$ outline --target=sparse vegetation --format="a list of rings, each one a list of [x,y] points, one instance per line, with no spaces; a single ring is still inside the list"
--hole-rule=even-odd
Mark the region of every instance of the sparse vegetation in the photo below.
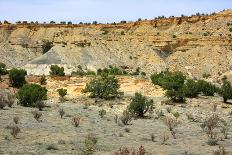
[[[4,75],[8,74],[8,72],[6,68],[6,65],[5,64],[0,62],[0,82],[1,80],[1,76]]]
[[[132,99],[132,101],[129,106],[128,109],[131,114],[137,117],[144,117],[144,116],[148,111],[148,110],[152,109],[153,105],[153,100],[150,100],[146,98],[146,97],[139,93],[135,93],[135,95]]]
[[[13,116],[13,122],[16,124],[20,123],[19,122],[19,117],[15,116],[14,118]]]
[[[26,85],[25,75],[26,77],[27,73],[24,69],[18,69],[14,68],[10,70],[9,73],[10,82],[12,86],[17,88],[22,87],[25,83]]]
[[[96,145],[98,141],[97,137],[92,134],[88,134],[85,138],[84,145],[81,149],[82,155],[93,155],[96,151]]]

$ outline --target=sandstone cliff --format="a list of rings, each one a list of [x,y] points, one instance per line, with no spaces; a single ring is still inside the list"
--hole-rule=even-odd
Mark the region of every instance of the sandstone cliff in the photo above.
[[[230,29],[232,29],[232,11],[229,10],[208,16],[177,17],[121,24],[111,25],[113,24],[85,25],[61,25],[12,24],[4,24],[0,25],[0,53],[1,61],[5,63],[9,66],[19,66],[28,69],[29,73],[38,74],[43,74],[44,69],[48,74],[48,68],[50,64],[60,64],[66,67],[68,73],[78,65],[82,65],[89,69],[93,70],[110,65],[122,66],[131,69],[135,69],[139,67],[147,73],[158,72],[166,68],[174,70],[180,70],[193,77],[201,77],[204,73],[209,74],[213,77],[217,77],[231,69],[232,65],[232,39]],[[48,42],[54,46],[48,52],[43,53]]]

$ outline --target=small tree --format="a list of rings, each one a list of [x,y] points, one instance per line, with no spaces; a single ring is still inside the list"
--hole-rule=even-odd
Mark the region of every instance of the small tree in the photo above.
[[[57,90],[57,91],[59,95],[61,100],[63,101],[64,100],[64,96],[68,95],[67,94],[67,89],[60,88],[60,89]]]
[[[128,109],[130,113],[138,117],[144,117],[145,113],[149,111],[148,110],[152,109],[153,105],[153,100],[148,100],[146,97],[139,93],[135,93],[135,95],[132,99],[132,101],[129,106]]]
[[[51,76],[65,76],[64,69],[63,67],[59,67],[58,65],[51,65],[50,70],[50,72],[49,72]]]
[[[10,70],[9,73],[10,82],[12,86],[18,88],[23,86],[26,82],[25,77],[27,74],[27,72],[23,69],[18,69],[14,68]]]
[[[228,99],[232,99],[232,88],[231,84],[228,80],[224,79],[226,80],[223,80],[223,84],[220,90],[220,94],[223,98],[223,101],[226,103]]]
[[[168,74],[164,76],[163,80],[161,82],[163,88],[167,90],[165,95],[170,98],[171,98],[172,101],[177,102],[184,102],[185,100],[185,96],[183,88],[186,77],[180,72],[174,72],[172,73],[168,73]]]
[[[47,89],[36,84],[27,84],[25,85],[19,90],[17,98],[18,98],[19,102],[22,106],[31,107],[41,107],[37,104],[41,102],[38,102],[44,100],[47,98]]]
[[[90,83],[88,83],[83,91],[84,92],[88,92],[90,93],[90,97],[97,98],[108,99],[114,97],[115,97],[120,94],[118,90],[120,86],[118,83],[118,81],[114,76],[110,76],[107,74],[102,74],[101,77],[93,79]]]

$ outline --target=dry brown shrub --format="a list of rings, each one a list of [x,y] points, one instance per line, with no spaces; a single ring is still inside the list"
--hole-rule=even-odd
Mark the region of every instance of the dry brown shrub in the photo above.
[[[13,119],[14,123],[17,124],[19,123],[19,117],[17,116],[16,115]]]
[[[72,118],[72,121],[75,127],[78,127],[80,123],[80,119],[82,119],[78,116],[76,116]]]
[[[32,113],[34,118],[39,122],[41,122],[40,118],[42,117],[42,113],[37,110],[30,112]]]
[[[176,138],[176,131],[175,130],[176,128],[179,124],[179,122],[177,121],[178,120],[170,116],[166,116],[163,120],[164,123],[168,128],[172,135],[175,140]]]
[[[114,155],[150,155],[150,153],[149,153],[145,150],[144,146],[141,145],[138,150],[131,150],[126,147],[120,148],[116,153],[115,151]]]
[[[60,116],[62,119],[65,114],[65,112],[63,108],[60,108],[59,111]]]
[[[123,111],[123,113],[121,117],[120,118],[121,122],[125,125],[128,125],[132,120],[132,115],[128,112],[130,111],[127,110]]]

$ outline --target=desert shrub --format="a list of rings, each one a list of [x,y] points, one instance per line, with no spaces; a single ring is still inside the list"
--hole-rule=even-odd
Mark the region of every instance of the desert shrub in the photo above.
[[[163,119],[164,124],[168,127],[168,128],[172,135],[175,140],[176,138],[176,133],[175,129],[179,124],[179,123],[176,118],[175,120],[173,117],[167,116]]]
[[[46,83],[46,77],[47,76],[43,75],[40,80],[40,84],[42,85],[46,85],[47,81]]]
[[[128,133],[132,132],[131,131],[131,129],[129,128],[125,128],[124,131]]]
[[[106,74],[113,75],[126,75],[129,73],[127,72],[121,68],[115,67],[114,67],[110,65],[109,68],[98,69],[97,72],[98,75]]]
[[[162,88],[166,90],[166,94],[165,95],[170,98],[171,98],[172,101],[177,102],[184,102],[185,100],[185,93],[183,87],[184,89],[184,84],[186,77],[182,74],[184,73],[178,72],[174,72],[164,71],[158,74],[155,74],[151,75],[151,79],[153,84],[161,86]]]
[[[48,52],[53,46],[53,43],[49,41],[45,40],[43,40],[42,48],[43,52],[44,53]]]
[[[232,32],[232,28],[229,28],[229,31]]]
[[[0,81],[1,79],[1,75],[5,75],[8,74],[8,70],[7,72],[6,65],[5,64],[0,62]]]
[[[58,147],[54,144],[47,144],[49,145],[45,148],[48,150],[58,150]]]
[[[120,86],[118,83],[118,81],[114,76],[110,76],[107,74],[103,74],[98,78],[96,78],[91,81],[88,83],[83,91],[84,92],[88,92],[90,93],[90,97],[96,98],[109,99],[113,97],[115,97],[119,95],[121,93],[118,91]]]
[[[148,110],[152,109],[153,105],[153,100],[148,100],[146,97],[139,93],[135,93],[135,95],[132,99],[132,101],[129,106],[128,109],[131,114],[137,117],[144,117],[144,116]]]
[[[102,119],[106,114],[106,111],[104,109],[100,109],[102,110],[99,110],[99,115]]]
[[[76,128],[77,127],[80,125],[80,119],[82,119],[78,116],[74,116],[72,119],[73,124]]]
[[[215,114],[213,114],[204,120],[204,121],[201,126],[202,126],[203,131],[205,131],[209,138],[212,139],[216,139],[215,136],[214,130],[219,124],[220,120],[218,115],[214,113]]]
[[[39,122],[41,122],[40,118],[42,117],[42,113],[39,111],[35,110],[31,112],[34,118],[35,119]]]
[[[214,96],[215,93],[218,92],[218,88],[214,85],[208,82],[203,80],[200,80],[197,82],[198,84],[199,91],[203,93],[204,95],[209,96]]]
[[[228,153],[225,149],[225,147],[224,146],[220,146],[219,144],[219,149],[214,152],[213,155],[227,155]]]
[[[68,95],[67,94],[67,89],[59,88],[61,89],[57,89],[57,91],[60,97],[61,98],[59,99],[63,101],[64,100],[64,96]]]
[[[162,132],[160,136],[161,145],[162,145],[166,144],[169,139],[169,136],[167,132]]]
[[[18,69],[14,68],[10,70],[9,73],[10,82],[12,86],[18,88],[23,86],[26,82],[25,77],[27,74],[27,72],[23,69]]]
[[[16,138],[17,138],[17,136],[20,132],[20,128],[16,125],[12,125],[14,126],[7,126],[6,128],[11,130],[11,132],[10,132],[13,137]]]
[[[122,116],[119,118],[124,125],[128,125],[132,120],[132,116],[130,112],[128,110],[124,110],[126,111],[123,111]]]
[[[39,85],[35,84],[28,84],[24,85],[18,92],[18,96],[17,97],[19,101],[19,104],[23,105],[21,106],[32,107],[36,107],[40,108],[40,101],[45,100],[47,97],[47,89]]]
[[[154,142],[155,142],[155,136],[153,132],[151,135],[150,133],[151,141]]]
[[[184,93],[186,97],[192,98],[197,97],[200,92],[199,91],[198,85],[197,82],[193,81],[195,80],[188,79],[190,80],[187,80],[183,88]]]
[[[96,137],[92,134],[88,134],[85,138],[84,145],[81,149],[81,154],[84,155],[93,155],[96,151],[96,145],[98,140],[97,137]]]
[[[7,96],[7,103],[8,107],[12,107],[15,102],[16,97],[15,99],[15,97],[16,96],[11,93],[10,92]]]
[[[207,79],[208,78],[211,76],[209,73],[204,73],[203,72],[202,77]]]
[[[58,112],[59,112],[61,119],[62,119],[65,114],[65,112],[63,108],[60,108]]]
[[[184,102],[185,100],[185,95],[183,87],[184,87],[184,83],[186,78],[183,74],[184,73],[178,72],[174,72],[167,74],[164,78],[162,84],[162,86],[166,91],[165,95],[173,101],[176,102]]]
[[[58,65],[51,65],[50,70],[50,72],[49,72],[51,76],[65,76],[64,69],[63,67],[59,67]]]
[[[81,76],[82,77],[88,75],[95,75],[97,74],[93,71],[89,71],[91,70],[84,71],[80,65],[79,65],[77,70],[72,72],[71,75],[72,76]]]
[[[19,117],[15,116],[14,118],[13,116],[13,122],[16,124],[20,123],[19,122]]]
[[[226,80],[223,80],[223,85],[222,85],[220,90],[219,93],[223,98],[223,101],[226,103],[228,99],[232,99],[232,88],[231,84],[228,80],[224,79]]]
[[[113,154],[116,155],[145,155],[149,154],[145,149],[143,146],[141,146],[137,149],[139,150],[130,150],[129,148],[125,147],[121,148]]]
[[[4,96],[1,96],[0,101],[0,109],[2,109],[6,106],[7,106],[6,100],[2,97]]]

